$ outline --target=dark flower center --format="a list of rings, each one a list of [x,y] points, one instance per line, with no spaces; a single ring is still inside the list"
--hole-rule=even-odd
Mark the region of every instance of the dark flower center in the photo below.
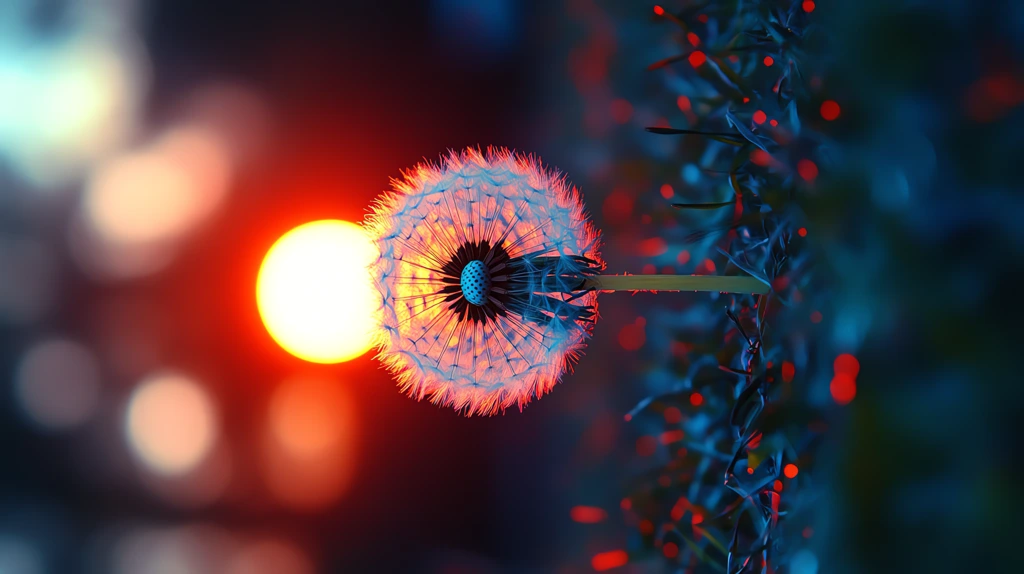
[[[484,323],[498,316],[508,317],[510,313],[524,321],[546,323],[554,320],[578,322],[592,322],[596,316],[592,306],[579,306],[571,302],[587,291],[584,287],[585,279],[597,273],[599,269],[597,262],[583,256],[535,255],[528,254],[512,258],[505,247],[485,241],[463,243],[441,270],[444,287],[440,290],[449,306],[460,318]]]

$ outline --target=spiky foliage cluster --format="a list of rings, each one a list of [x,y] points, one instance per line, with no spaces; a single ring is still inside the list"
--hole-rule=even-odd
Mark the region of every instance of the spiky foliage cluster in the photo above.
[[[420,164],[394,183],[394,191],[379,198],[366,223],[380,253],[371,271],[381,297],[380,359],[410,396],[454,407],[469,414],[493,414],[548,393],[581,352],[596,319],[596,291],[580,291],[585,279],[604,267],[599,254],[599,236],[586,214],[577,190],[532,157],[517,155],[501,147],[483,152],[474,148],[447,156],[440,165]]]
[[[768,296],[730,296],[709,305],[703,300],[681,311],[652,313],[647,325],[647,356],[653,363],[645,383],[650,394],[628,416],[657,448],[656,463],[634,481],[627,499],[645,547],[690,572],[769,572],[809,558],[801,554],[816,444],[823,427],[820,416],[821,397],[812,398],[804,374],[808,346],[785,336],[790,325],[808,322],[809,308],[801,304],[812,279],[800,234],[800,198],[814,186],[821,139],[804,124],[818,110],[802,48],[812,20],[800,2],[749,1],[690,3],[677,12],[666,6],[658,18],[673,30],[681,51],[649,66],[652,74],[665,74],[665,84],[677,93],[682,124],[648,127],[653,134],[679,138],[680,169],[686,184],[670,203],[685,223],[664,232],[670,248],[651,261],[658,266],[679,261],[681,251],[720,267],[734,266],[774,287]]]

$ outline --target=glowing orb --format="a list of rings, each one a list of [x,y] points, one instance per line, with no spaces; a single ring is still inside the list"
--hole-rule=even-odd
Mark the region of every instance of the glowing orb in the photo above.
[[[377,257],[376,249],[362,228],[350,222],[337,220],[322,220],[301,225],[282,236],[270,249],[264,259],[257,280],[257,303],[263,322],[270,334],[286,351],[304,360],[319,363],[336,363],[351,360],[365,353],[371,346],[377,323],[376,317],[379,300],[370,278],[368,267]]]

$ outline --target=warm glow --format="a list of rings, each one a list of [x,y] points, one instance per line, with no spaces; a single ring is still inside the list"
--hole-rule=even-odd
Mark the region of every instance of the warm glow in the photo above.
[[[300,548],[289,542],[270,539],[249,543],[242,547],[230,561],[227,570],[227,574],[312,574],[316,571],[311,561]]]
[[[181,375],[166,373],[149,377],[136,388],[129,403],[126,420],[126,432],[129,443],[135,455],[153,471],[164,476],[180,476],[193,470],[210,454],[217,435],[217,422],[213,406],[207,394],[195,381]]]
[[[356,425],[354,408],[341,384],[336,381],[308,378],[296,378],[284,382],[275,391],[269,404],[267,433],[264,448],[264,474],[267,486],[277,501],[296,510],[313,511],[324,509],[334,503],[344,494],[352,478],[355,465],[355,437]]]
[[[92,173],[83,196],[83,211],[92,229],[105,241],[116,244],[150,244],[170,241],[179,237],[207,218],[226,195],[231,167],[227,148],[218,136],[201,125],[185,125],[168,131],[152,145],[136,151],[113,157],[102,164]]]
[[[348,421],[343,420],[338,410],[342,397],[337,383],[298,379],[284,384],[273,395],[269,413],[271,429],[273,436],[288,453],[298,458],[315,458],[333,450],[343,439]]]
[[[371,346],[372,335],[377,325],[376,312],[379,302],[366,267],[378,256],[375,247],[361,228],[351,222],[336,220],[322,220],[301,225],[282,236],[267,253],[259,272],[256,292],[259,311],[269,333],[286,351],[304,360],[320,363],[336,363],[351,360],[365,353]]]

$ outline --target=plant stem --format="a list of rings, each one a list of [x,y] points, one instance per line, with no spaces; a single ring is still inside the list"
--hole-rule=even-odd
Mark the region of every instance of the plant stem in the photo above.
[[[758,279],[748,276],[714,276],[692,275],[601,275],[590,278],[584,286],[594,288],[600,291],[694,291],[765,294],[770,291],[770,287]]]

